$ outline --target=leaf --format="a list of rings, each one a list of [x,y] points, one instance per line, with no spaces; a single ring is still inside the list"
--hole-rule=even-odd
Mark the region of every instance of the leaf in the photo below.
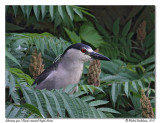
[[[110,41],[110,37],[108,33],[104,28],[105,27],[101,26],[98,22],[95,22],[97,30],[99,31],[102,36],[105,36],[103,37],[107,40],[105,41]]]
[[[73,9],[69,6],[67,5],[66,7],[67,13],[72,21],[73,21],[74,17]]]
[[[155,56],[153,56],[155,55],[151,56],[140,63],[141,65],[145,65],[150,63],[155,62]]]
[[[40,6],[36,5],[34,5],[33,8],[34,13],[36,17],[37,21],[39,21],[40,10]]]
[[[16,81],[14,76],[9,72],[8,73],[8,78],[7,76],[8,82],[6,79],[6,84],[8,84],[9,88],[9,96],[10,94],[15,104],[21,103],[20,102],[20,97],[17,91],[16,86]]]
[[[71,31],[66,28],[65,29],[65,30],[67,34],[71,40],[73,44],[78,43],[82,42],[81,41],[80,37],[73,31]]]
[[[87,93],[83,91],[76,91],[78,92],[74,93],[74,97],[78,97]]]
[[[83,118],[83,111],[81,109],[81,107],[80,107],[78,102],[76,98],[71,98],[74,106],[75,106],[77,115],[75,116],[78,118]]]
[[[34,79],[33,79],[28,75],[26,74],[21,70],[17,68],[10,68],[10,70],[9,71],[13,74],[17,75],[18,77],[23,79],[30,85],[32,85],[34,81]]]
[[[13,108],[14,105],[10,104],[12,105],[7,106],[6,110],[5,111],[5,116],[8,117]]]
[[[134,32],[129,32],[127,38],[130,39],[131,39],[134,34]]]
[[[24,88],[23,89],[23,85],[19,84],[20,86],[20,88],[23,93],[25,100],[28,104],[32,104],[31,100],[28,94]]]
[[[16,91],[15,85],[16,87],[16,82],[14,76],[10,73],[9,73],[8,77],[9,81],[8,79],[9,89],[9,94],[10,96],[13,92],[14,94],[14,91]],[[14,98],[14,97],[13,96],[13,98]]]
[[[44,118],[45,115],[44,110],[42,107],[41,103],[36,92],[34,90],[33,92],[38,106],[39,111],[40,111],[43,118]]]
[[[21,103],[20,102],[20,97],[17,91],[15,89],[14,91],[9,93],[11,93],[12,100],[13,99],[15,104]]]
[[[57,111],[61,117],[65,117],[65,112],[64,107],[63,103],[64,104],[62,101],[62,98],[59,97],[59,99],[56,95],[56,92],[55,94],[51,93],[51,94],[54,99],[56,105],[56,109]],[[58,94],[58,93],[57,92],[57,94]]]
[[[114,81],[112,85],[111,92],[112,100],[115,107],[116,99],[117,101],[117,96],[116,87],[117,85]]]
[[[97,112],[95,107],[91,107],[91,109],[94,115],[94,117],[99,118],[101,118],[98,112]]]
[[[141,80],[136,80],[138,81],[138,85],[142,88],[143,88],[143,84],[142,84]]]
[[[124,89],[127,96],[128,98],[129,94],[129,86],[128,82],[129,84],[128,80],[126,83],[125,81],[125,89]]]
[[[98,47],[104,43],[103,38],[99,35],[97,31],[94,27],[92,27],[94,26],[89,23],[83,23],[83,24],[80,28],[80,35],[81,39],[88,43],[93,45],[94,47]]]
[[[26,6],[22,5],[20,6],[24,16],[24,18],[26,14],[25,11],[25,7]]]
[[[153,64],[149,66],[146,68],[146,71],[149,71],[154,70],[155,66],[155,64]]]
[[[27,16],[27,18],[28,20],[32,9],[32,6],[28,5],[30,6],[25,6],[25,12]]]
[[[69,94],[70,93],[74,91],[77,86],[77,84],[71,84],[67,85],[67,86],[64,91],[65,92]]]
[[[94,90],[94,86],[90,85],[86,85],[90,92],[93,94]]]
[[[120,18],[118,18],[113,24],[113,33],[116,37],[119,33],[119,26]]]
[[[104,90],[99,87],[94,86],[94,88],[95,88],[101,92],[104,92],[102,93],[107,94],[103,91]]]
[[[119,80],[120,82],[120,80],[124,81],[122,80],[127,80],[127,78],[119,75],[107,75],[103,77],[102,76],[101,80],[106,81]]]
[[[63,19],[62,21],[61,17],[57,11],[58,11],[57,9],[55,13],[55,17],[54,24],[55,22],[54,31],[56,31],[56,29],[61,23],[62,25]]]
[[[98,108],[97,110],[105,112],[109,112],[118,114],[122,114],[121,113],[113,109],[109,108]]]
[[[41,5],[41,9],[42,19],[43,21],[46,14],[46,6],[45,5]],[[50,10],[50,5],[49,8]],[[51,15],[51,14],[50,13],[50,15]],[[52,19],[52,16],[51,17]]]
[[[17,107],[15,108],[10,112],[9,116],[6,117],[10,118],[15,118],[20,110],[20,109],[21,108]]]
[[[155,44],[155,30],[153,29],[146,37],[144,42],[144,46],[147,48],[148,48]]]
[[[82,20],[83,16],[82,12],[77,9],[78,8],[73,8],[73,9],[78,16],[79,16]]]
[[[50,5],[49,8],[49,9],[50,14],[51,18],[52,23],[54,19],[54,6]]]
[[[90,101],[96,98],[92,96],[83,96],[81,99],[85,102]]]
[[[89,117],[88,114],[88,112],[86,108],[85,107],[84,103],[78,98],[76,98],[77,102],[81,108],[82,109],[84,110],[82,110],[83,118],[85,118]]]
[[[53,119],[55,117],[55,113],[57,112],[52,112],[55,110],[53,110],[51,105],[46,95],[44,90],[41,90],[41,92],[44,97],[46,104],[47,109],[49,113],[52,117]],[[52,102],[53,102],[53,101],[52,100]]]
[[[132,21],[131,19],[125,26],[122,31],[122,36],[125,37],[128,33],[130,29]]]
[[[97,106],[106,104],[110,101],[100,100],[95,100],[97,101],[93,101],[89,103],[89,106]]]
[[[87,110],[88,114],[89,119],[90,118],[94,118],[94,115],[91,109],[85,101],[84,104],[84,105]]]
[[[112,62],[101,61],[101,66],[102,70],[106,72],[110,72],[111,74],[117,74],[119,69],[120,69],[120,65],[116,63]],[[115,78],[117,78],[116,76]],[[106,66],[107,66],[107,67],[106,68]],[[113,75],[113,76],[114,76],[115,75]]]
[[[13,9],[15,16],[16,17],[18,10],[19,7],[16,5],[11,6],[13,7]]]
[[[17,106],[26,108],[27,109],[33,113],[37,114],[39,117],[42,117],[42,115],[39,110],[39,109],[34,106],[30,104],[20,104],[22,105],[17,105]]]
[[[64,101],[62,97],[58,91],[54,91],[54,95],[55,95],[61,108],[60,113],[61,111],[61,116],[65,117],[66,114],[65,113],[66,109],[65,111],[65,105]],[[59,112],[59,111],[58,110],[58,112]]]
[[[44,38],[39,38],[40,46],[41,52],[44,57],[44,51],[46,44],[45,46],[45,42]]]
[[[134,89],[138,92],[137,86],[136,83],[138,81],[132,81],[132,85]]]
[[[103,118],[107,118],[107,117],[104,113],[99,110],[98,111],[98,112],[102,119]]]
[[[6,51],[5,50],[5,55],[15,63],[21,67],[21,66],[18,61],[10,52]]]
[[[32,117],[33,118],[37,118],[35,114],[34,116],[34,113],[30,112],[30,110],[25,107],[22,106],[21,108],[21,105],[20,105],[8,104],[10,105],[6,105],[6,111],[5,109],[6,113],[6,116],[5,114],[6,118],[27,118]]]
[[[76,8],[80,10],[87,10],[88,11],[90,9],[82,7],[73,5],[71,5],[71,7]]]
[[[82,89],[88,94],[88,90],[87,85],[81,85]]]
[[[58,5],[58,11],[63,20],[64,20],[64,14],[62,8],[62,6]]]
[[[76,116],[75,111],[74,109],[73,111],[73,105],[69,98],[65,95],[62,95],[62,94],[58,92],[61,97],[62,97],[65,107],[67,110],[70,116],[70,117],[75,118],[75,114]]]
[[[95,19],[96,19],[95,16],[88,12],[82,9],[78,9],[85,14],[90,16]]]

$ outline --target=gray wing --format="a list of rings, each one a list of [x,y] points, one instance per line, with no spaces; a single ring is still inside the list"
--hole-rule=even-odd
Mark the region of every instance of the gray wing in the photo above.
[[[47,88],[45,89],[50,90],[54,88],[53,85],[54,87],[53,83],[55,82],[52,81],[52,85],[49,81],[46,81],[47,77],[51,74],[51,72],[55,70],[57,65],[56,64],[52,64],[52,65],[44,70],[36,79],[33,84],[33,85],[36,84],[37,84],[36,88],[40,89],[44,89]],[[54,75],[53,78],[52,80],[54,79]]]
[[[38,85],[47,78],[50,73],[50,72],[54,70],[54,64],[52,64],[52,65],[43,71],[36,79],[33,84],[33,85],[37,83],[37,85]]]

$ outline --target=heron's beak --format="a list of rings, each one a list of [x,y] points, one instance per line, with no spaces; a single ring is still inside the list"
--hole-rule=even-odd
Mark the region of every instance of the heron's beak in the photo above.
[[[90,55],[93,59],[104,60],[109,61],[111,60],[107,57],[98,53],[93,51],[93,52],[90,53]]]

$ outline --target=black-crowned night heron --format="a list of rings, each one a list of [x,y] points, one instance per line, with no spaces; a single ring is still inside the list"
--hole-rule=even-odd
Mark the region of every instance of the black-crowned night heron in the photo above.
[[[110,59],[98,53],[94,52],[90,46],[81,43],[77,43],[70,46],[66,49],[59,59],[55,62],[38,76],[35,81],[34,84],[37,83],[36,88],[41,89],[45,89],[49,90],[56,89],[64,88],[68,85],[73,83],[78,83],[81,77],[83,70],[83,65],[86,61],[94,59],[103,60],[109,61]]]

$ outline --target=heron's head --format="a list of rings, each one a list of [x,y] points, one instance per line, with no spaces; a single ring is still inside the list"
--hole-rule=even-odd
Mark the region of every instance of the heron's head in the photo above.
[[[74,44],[68,47],[64,52],[62,56],[66,57],[68,60],[80,61],[85,62],[89,60],[95,59],[102,60],[110,61],[111,60],[107,57],[103,55],[93,51],[91,47],[85,44],[81,43],[78,43]]]

